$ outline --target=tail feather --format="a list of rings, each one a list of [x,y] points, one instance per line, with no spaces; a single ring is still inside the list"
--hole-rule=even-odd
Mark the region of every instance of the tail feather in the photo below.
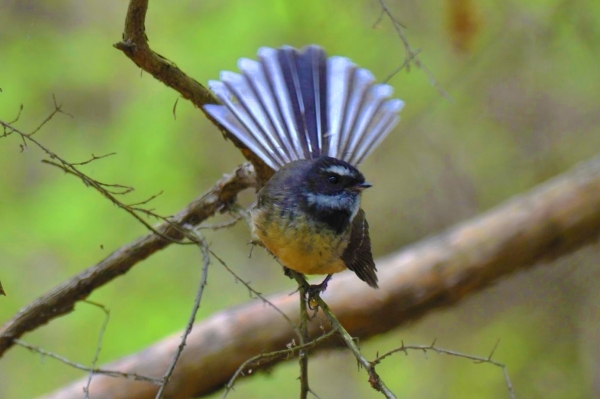
[[[324,154],[341,159],[339,155],[340,144],[344,142],[344,123],[346,115],[346,105],[349,92],[352,87],[352,83],[355,66],[351,63],[349,59],[341,57],[331,57],[328,61],[328,66],[327,83],[329,91],[327,101],[328,108],[329,130],[326,136],[326,140],[329,144],[328,149]]]
[[[271,134],[280,136],[285,145],[287,152],[280,154],[289,159],[297,159],[301,158],[303,153],[296,136],[294,133],[296,130],[291,98],[277,56],[277,50],[269,48],[261,48],[258,53],[259,59],[270,88],[268,92],[262,94],[265,100],[272,101],[277,110],[273,117],[279,119],[281,129],[271,133]],[[250,80],[253,75],[246,71],[246,75]],[[243,132],[240,134],[254,134],[254,132]],[[276,169],[282,165],[276,165]],[[243,99],[238,100],[243,101]]]
[[[375,84],[375,79],[369,71],[358,68],[345,57],[332,57],[327,59],[324,51],[318,46],[309,46],[300,51],[285,45],[281,49],[261,48],[258,53],[259,62],[241,58],[239,65],[242,75],[224,71],[220,77],[222,82],[212,81],[208,84],[223,105],[205,105],[205,110],[231,132],[270,166],[276,170],[293,160],[311,158],[327,155],[355,164],[360,163],[387,135],[399,121],[398,113],[403,106],[403,101],[391,98],[392,88],[384,84]]]
[[[326,55],[322,49],[313,46],[300,53],[292,48],[286,48],[286,52],[289,56],[291,68],[295,68],[295,72],[290,75],[288,82],[288,89],[291,90],[290,83],[292,83],[299,101],[295,116],[296,120],[302,123],[297,127],[301,137],[306,138],[303,142],[305,151],[303,155],[307,158],[319,157],[321,153],[321,138],[327,130],[326,103],[327,88],[325,84],[326,70]]]
[[[261,93],[258,97],[261,107],[258,112],[262,112],[268,124],[257,134],[261,133],[270,138],[276,153],[280,159],[286,158],[285,154],[295,152],[293,145],[289,139],[290,135],[287,130],[286,123],[283,117],[280,104],[273,90],[273,85],[269,77],[269,72],[264,64],[253,60],[245,59],[239,60],[239,67],[247,81],[254,89],[255,93]]]
[[[400,120],[398,113],[403,107],[403,102],[399,99],[389,100],[381,104],[380,108],[372,118],[370,122],[364,130],[371,133],[362,137],[362,141],[356,145],[355,149],[347,161],[352,164],[359,164],[383,141]]]
[[[318,95],[314,90],[313,80],[314,80],[312,67],[309,57],[311,53],[307,51],[303,54],[299,54],[289,47],[284,47],[275,53],[276,55],[290,101],[291,109],[293,117],[292,121],[293,125],[293,129],[297,132],[297,138],[299,142],[299,150],[301,158],[312,158],[312,148],[317,147],[316,138],[315,114],[314,109],[315,107],[314,100]]]
[[[380,143],[399,121],[398,113],[401,109],[403,105],[403,101],[396,99],[389,99],[393,91],[391,87],[387,85],[372,85],[362,100],[359,121],[357,128],[352,134],[352,138],[346,151],[348,162],[352,164],[358,164],[376,148],[370,144],[375,142]],[[390,121],[396,121],[392,125],[389,124]]]
[[[256,102],[248,88],[243,81],[243,76],[230,73],[221,74],[222,82],[213,82],[211,88],[219,99],[223,102],[224,106],[212,105],[205,106],[205,110],[232,132],[247,146],[254,152],[262,158],[271,162],[282,162],[277,153],[271,150],[272,146],[264,132],[273,130],[264,130],[260,128],[256,118],[259,117],[259,109],[256,105]],[[234,98],[244,98],[245,101],[235,102]],[[255,134],[239,134],[239,132],[252,132]]]
[[[233,112],[223,106],[214,104],[204,105],[204,109],[214,118],[228,130],[233,133],[244,144],[268,164],[272,166],[281,162],[276,158],[274,153],[268,150],[262,145],[258,139],[251,135],[239,134],[239,132],[244,132],[248,131],[247,126],[243,125]]]
[[[370,106],[374,105],[371,99],[369,99],[369,89],[378,86],[373,86],[375,79],[373,75],[368,71],[363,69],[355,69],[353,74],[352,85],[348,94],[347,102],[345,108],[344,122],[342,140],[337,151],[338,154],[344,154],[350,159],[358,144],[363,138],[365,133],[369,133],[364,129],[370,120],[371,115],[369,111]]]

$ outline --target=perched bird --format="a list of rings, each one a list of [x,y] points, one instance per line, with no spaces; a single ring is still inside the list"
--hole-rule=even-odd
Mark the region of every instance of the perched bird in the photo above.
[[[242,58],[238,64],[241,73],[221,72],[220,81],[209,81],[209,86],[223,105],[205,105],[205,111],[225,127],[276,172],[259,192],[257,206],[252,212],[254,232],[264,245],[286,267],[302,274],[328,274],[319,287],[324,290],[332,274],[348,269],[372,287],[378,288],[376,267],[372,257],[368,226],[364,211],[360,207],[361,192],[370,186],[356,166],[375,149],[399,121],[398,114],[404,104],[400,99],[391,99],[392,89],[388,84],[376,84],[372,73],[354,65],[348,58],[327,56],[321,47],[312,45],[299,50],[286,46],[278,49],[260,48],[257,61]]]

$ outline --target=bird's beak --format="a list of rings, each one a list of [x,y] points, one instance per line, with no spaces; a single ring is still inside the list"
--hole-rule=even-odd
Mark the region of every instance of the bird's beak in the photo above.
[[[357,184],[352,187],[351,186],[351,190],[359,193],[368,188],[372,187],[373,186],[369,183],[367,182],[363,182]]]

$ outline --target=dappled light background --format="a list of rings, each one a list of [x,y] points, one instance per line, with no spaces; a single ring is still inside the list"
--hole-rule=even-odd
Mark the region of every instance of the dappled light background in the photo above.
[[[363,195],[376,257],[384,255],[488,209],[600,152],[600,73],[600,2],[541,0],[533,2],[486,0],[388,1],[389,8],[406,28],[406,35],[430,73],[412,66],[389,79],[399,97],[407,102],[400,125],[361,168],[374,187]],[[73,163],[111,152],[118,154],[81,168],[96,180],[136,187],[123,201],[131,204],[163,192],[150,206],[163,215],[174,214],[244,159],[192,105],[139,69],[111,44],[120,40],[127,5],[125,1],[62,0],[58,1],[0,1],[0,120],[11,121],[24,106],[16,126],[30,132],[53,111],[53,95],[69,115],[57,115],[35,135],[40,142]],[[596,331],[600,329],[598,247],[590,247],[561,260],[509,278],[453,308],[438,311],[413,324],[361,344],[368,359],[404,343],[429,344],[436,338],[438,346],[485,357],[499,341],[494,358],[506,363],[518,398],[587,398],[600,396],[600,348]],[[376,0],[234,0],[180,1],[152,0],[145,26],[152,48],[202,83],[217,78],[220,70],[235,70],[238,57],[254,57],[260,46],[321,44],[332,55],[345,55],[383,79],[404,62],[405,49]],[[0,140],[0,280],[9,296],[0,298],[0,322],[6,321],[22,307],[76,273],[102,260],[117,248],[148,232],[140,223],[76,179],[40,162],[45,154],[14,136]],[[110,309],[110,319],[102,344],[100,364],[136,352],[185,326],[201,276],[201,256],[197,248],[173,245],[92,294],[89,299]],[[390,358],[377,368],[385,382],[401,398],[508,398],[500,368],[434,354],[410,353]],[[55,361],[14,346],[0,362],[0,398],[28,398],[51,391],[85,374]],[[75,311],[24,337],[25,341],[89,366],[92,361],[105,314],[91,304],[79,303]],[[241,223],[233,228],[206,233],[213,248],[235,271],[262,293],[293,292],[294,284],[261,249],[248,258],[248,228]],[[378,398],[350,353],[335,350],[310,358],[311,387],[323,398]],[[231,398],[297,398],[299,369],[295,360],[237,384]],[[247,291],[217,264],[213,263],[198,320],[224,308],[250,300]],[[246,205],[254,200],[250,191],[241,198]]]

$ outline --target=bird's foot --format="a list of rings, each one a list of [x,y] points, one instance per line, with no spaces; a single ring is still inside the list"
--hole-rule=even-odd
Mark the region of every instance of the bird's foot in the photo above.
[[[294,272],[290,269],[284,266],[283,267],[284,275],[291,279],[295,278],[294,277],[292,273]]]
[[[316,310],[318,307],[315,297],[319,295],[326,290],[328,284],[332,277],[332,274],[330,274],[319,284],[314,284],[308,286],[305,292],[305,296],[306,302],[311,310]]]

